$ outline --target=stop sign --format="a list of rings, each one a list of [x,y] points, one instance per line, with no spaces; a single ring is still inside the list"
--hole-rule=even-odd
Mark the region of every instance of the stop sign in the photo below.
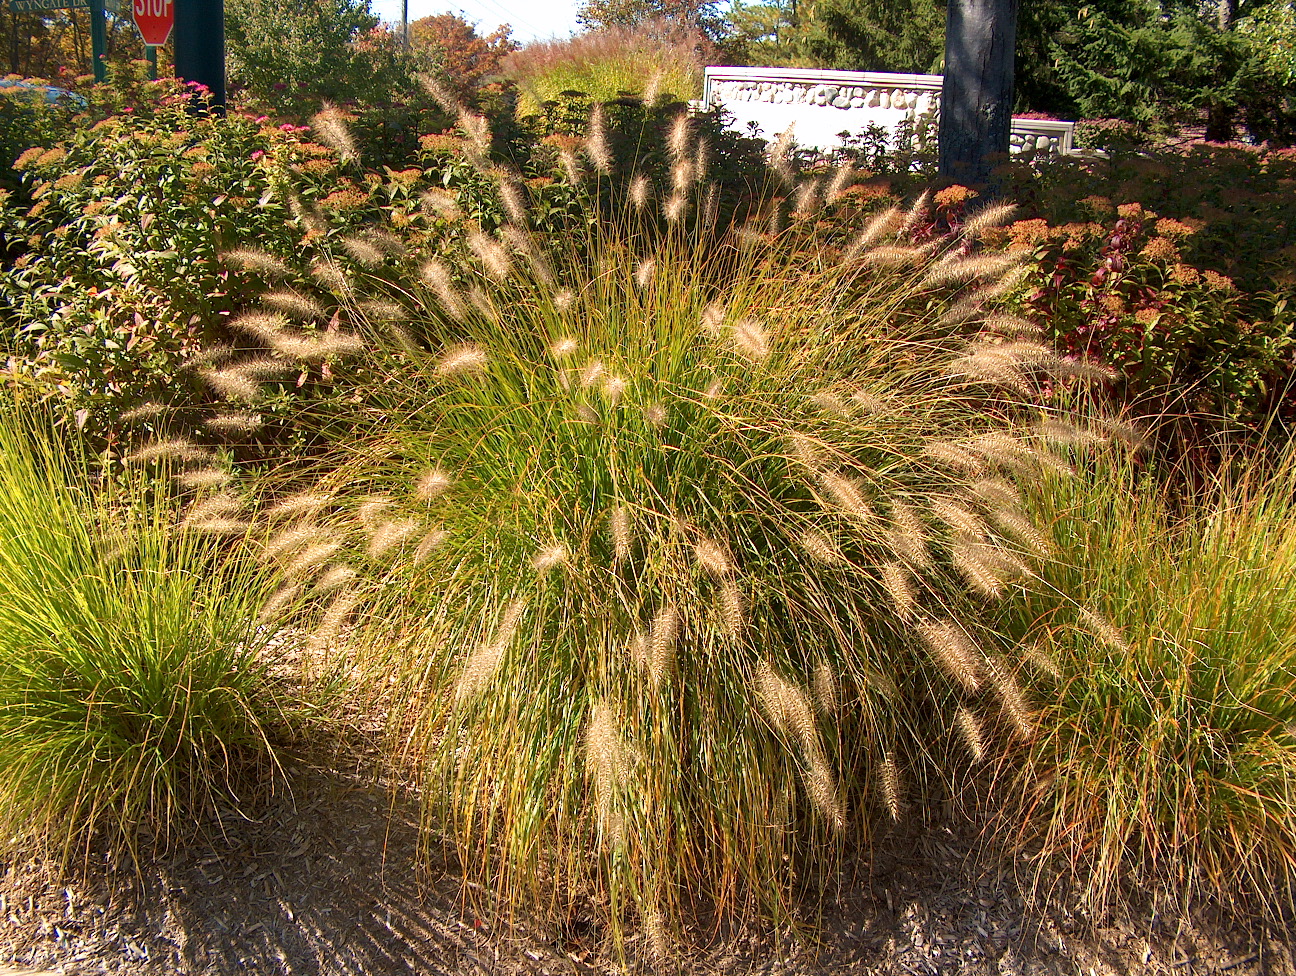
[[[146,45],[159,46],[165,44],[172,30],[175,18],[174,9],[174,0],[133,0],[133,17]]]

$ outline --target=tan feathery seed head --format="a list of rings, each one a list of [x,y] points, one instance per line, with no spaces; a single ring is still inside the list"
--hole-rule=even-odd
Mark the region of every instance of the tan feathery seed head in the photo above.
[[[613,509],[609,516],[609,528],[613,543],[614,561],[619,563],[629,557],[631,545],[631,516],[628,508],[623,505]]]
[[[207,370],[200,374],[204,382],[219,396],[227,400],[248,403],[256,401],[261,396],[261,386],[244,372],[236,368],[217,370]]]
[[[705,137],[700,137],[696,142],[691,167],[692,175],[695,182],[701,184],[706,180],[709,168],[710,158],[710,141]],[[709,194],[716,191],[715,185],[711,184],[708,189]]]
[[[490,275],[498,280],[505,280],[513,269],[505,248],[488,235],[480,231],[471,231],[466,238],[467,244],[486,269]]]
[[[738,583],[732,579],[727,579],[721,587],[719,594],[719,614],[724,633],[735,638],[741,634],[744,626],[746,609],[744,596]]]
[[[1057,419],[1046,419],[1036,424],[1035,431],[1046,442],[1066,447],[1085,448],[1100,446],[1106,442],[1106,438],[1096,431]]]
[[[875,246],[879,241],[894,235],[903,220],[898,207],[892,207],[871,217],[843,256],[844,263],[853,263]]]
[[[1001,388],[1026,396],[1032,391],[1027,378],[1028,372],[1024,364],[1012,356],[1001,351],[1001,345],[981,345],[969,353],[952,359],[947,366],[947,375],[973,385],[983,385]]]
[[[818,479],[831,498],[834,505],[843,513],[861,520],[871,520],[874,516],[874,510],[865,498],[861,484],[857,479],[838,473],[824,471],[818,473]]]
[[[629,187],[629,198],[632,205],[638,212],[644,210],[648,203],[650,195],[650,185],[647,177],[641,174],[634,177]]]
[[[671,166],[672,187],[675,193],[682,194],[686,192],[693,181],[693,170],[691,161],[683,161]]]
[[[415,481],[415,494],[424,501],[430,501],[440,496],[449,488],[453,480],[449,473],[439,466],[423,471]]]
[[[525,190],[514,173],[501,170],[497,175],[497,188],[501,203],[510,220],[515,224],[524,228],[528,222],[528,208]]]
[[[204,421],[204,427],[224,437],[241,436],[246,436],[254,433],[265,425],[261,414],[246,412],[236,412],[214,416]]]
[[[328,648],[334,646],[348,620],[361,600],[361,593],[352,590],[341,592],[335,597],[322,615],[314,633],[311,638],[312,643],[317,649]]]
[[[763,361],[770,356],[770,347],[768,335],[763,325],[754,318],[743,318],[732,326],[732,338],[735,349],[743,356],[753,361]]]
[[[1019,511],[1008,507],[994,507],[989,510],[989,517],[1001,531],[1040,557],[1047,556],[1052,550],[1052,545],[1049,539],[1029,518]]]
[[[450,347],[438,361],[434,369],[434,375],[441,379],[449,379],[481,372],[486,367],[488,360],[486,353],[478,346],[467,344]]]
[[[983,207],[967,218],[960,229],[963,236],[972,239],[977,238],[987,230],[1001,225],[1009,221],[1017,211],[1016,205],[1009,203],[999,203]]]
[[[1105,418],[1099,421],[1107,431],[1110,437],[1136,452],[1143,450],[1149,443],[1148,434],[1134,424],[1117,418]]]
[[[296,551],[314,542],[330,541],[332,535],[318,524],[310,523],[292,525],[280,531],[266,541],[260,556],[264,560],[278,559],[286,554]]]
[[[329,227],[319,207],[314,203],[305,199],[293,192],[289,197],[289,205],[295,219],[308,231],[318,235],[326,234]]]
[[[626,768],[626,756],[615,714],[610,706],[597,700],[591,707],[590,718],[585,731],[585,755],[587,769],[594,786],[595,804],[599,822],[600,833],[607,847],[618,848],[623,840],[624,824],[622,815],[616,808],[616,794]]]
[[[793,144],[795,123],[791,123],[783,132],[778,134],[769,149],[767,162],[770,169],[786,184],[791,184],[795,178],[795,173],[792,167],[790,155]]]
[[[221,492],[195,502],[189,507],[186,513],[186,521],[198,521],[213,518],[235,515],[244,511],[246,503],[243,498],[232,492]]]
[[[426,533],[415,548],[412,557],[412,562],[417,566],[430,556],[433,551],[449,536],[449,532],[442,528],[433,528]]]
[[[211,452],[182,437],[162,440],[157,440],[145,445],[126,457],[128,461],[142,464],[170,460],[184,462],[194,462],[211,459]]]
[[[337,265],[327,259],[319,259],[311,263],[310,273],[321,285],[337,295],[349,297],[353,294],[354,290],[348,277]]]
[[[222,263],[235,266],[266,275],[278,277],[286,277],[292,272],[285,262],[263,250],[244,247],[224,252],[219,256]]]
[[[687,111],[682,111],[675,116],[668,136],[667,143],[672,159],[677,162],[684,160],[688,154],[690,137],[689,116]]]
[[[331,594],[353,583],[357,577],[356,571],[344,565],[334,565],[323,572],[319,578],[315,581],[313,589],[321,595]]]
[[[563,543],[556,543],[543,549],[534,555],[531,561],[533,568],[543,577],[551,570],[566,563],[569,556],[568,548]]]
[[[475,696],[484,689],[497,670],[508,647],[512,640],[525,608],[525,603],[519,599],[507,603],[500,622],[489,640],[482,643],[466,660],[455,687],[456,703],[462,703]]]
[[[893,612],[903,620],[912,620],[917,604],[912,575],[904,565],[894,560],[881,565],[882,582],[891,600]]]
[[[291,289],[282,289],[262,294],[261,301],[283,314],[300,321],[310,321],[323,318],[328,314],[321,305],[310,297]]]
[[[264,380],[280,378],[296,369],[295,365],[284,360],[271,357],[260,357],[243,361],[230,368],[231,372],[236,372],[252,380]]]
[[[858,262],[866,266],[884,269],[898,269],[916,266],[923,261],[927,254],[926,249],[896,245],[879,245],[863,253],[857,258]]]
[[[587,389],[598,383],[604,377],[606,370],[602,361],[598,359],[593,359],[585,366],[580,375],[580,386]]]
[[[1079,626],[1097,638],[1102,643],[1114,650],[1125,653],[1129,651],[1130,647],[1122,631],[1107,617],[1095,609],[1086,607],[1080,610],[1077,618]]]
[[[844,801],[841,796],[836,780],[822,748],[807,750],[806,761],[807,768],[803,771],[807,793],[813,806],[837,831],[843,830],[846,825]]]
[[[1112,383],[1118,380],[1120,374],[1113,368],[1091,358],[1065,357],[1058,361],[1054,371],[1058,376],[1071,378],[1083,383]]]
[[[897,407],[893,398],[882,396],[868,390],[860,389],[851,394],[850,400],[854,407],[862,413],[868,415],[885,415],[890,413]]]
[[[209,518],[200,520],[185,520],[181,526],[187,531],[211,535],[231,536],[236,535],[243,535],[249,532],[251,528],[251,523],[242,520],[226,518]]]
[[[997,339],[1037,341],[1043,337],[1043,329],[1038,324],[1016,315],[1000,312],[987,316],[983,325],[986,341]]]
[[[553,342],[548,348],[548,352],[551,357],[558,360],[564,359],[569,357],[575,353],[578,347],[576,342],[573,338],[567,337],[563,337]]]
[[[233,480],[233,476],[230,472],[216,468],[201,468],[188,471],[177,475],[175,479],[182,487],[194,489],[218,487],[228,484]]]
[[[317,512],[329,506],[332,501],[332,496],[321,493],[299,493],[283,499],[268,508],[265,514],[272,519],[277,518],[288,518]]]
[[[666,424],[669,414],[667,407],[660,403],[651,403],[644,410],[644,417],[647,423],[653,427],[660,427]]]
[[[655,961],[660,965],[669,962],[672,957],[672,940],[662,915],[658,909],[654,908],[644,913],[643,922],[644,933],[649,950]],[[645,104],[652,104],[645,95]]]
[[[386,257],[385,252],[371,241],[356,235],[351,235],[341,238],[342,247],[358,262],[366,266],[373,267],[382,264]]]
[[[700,326],[705,333],[712,336],[717,336],[721,334],[726,314],[725,309],[718,303],[712,302],[705,307],[699,318]]]
[[[604,381],[602,385],[602,392],[610,405],[615,406],[618,404],[627,386],[627,382],[623,378],[616,376],[609,376]]]
[[[954,260],[941,262],[934,266],[922,280],[923,286],[937,286],[951,284],[960,284],[974,281],[998,278],[1020,264],[1022,260],[1022,255],[978,254]]]
[[[661,94],[661,85],[663,78],[663,73],[660,69],[656,69],[650,77],[643,90],[641,97],[642,104],[650,109],[655,106]]]
[[[823,412],[847,419],[851,414],[851,408],[843,398],[834,393],[827,391],[820,391],[810,395],[811,402]]]
[[[575,410],[577,419],[582,423],[591,424],[597,424],[600,419],[598,412],[593,407],[586,403],[581,403],[576,405]]]
[[[1007,662],[995,657],[987,662],[990,677],[1003,711],[1012,725],[1016,736],[1023,741],[1029,741],[1034,736],[1035,730],[1034,714],[1016,678]]]
[[[336,332],[326,332],[315,338],[283,334],[271,342],[274,351],[285,357],[307,363],[314,363],[354,356],[364,351],[365,344],[358,336]]]
[[[1011,510],[1020,506],[1022,502],[1021,494],[1013,485],[1001,479],[983,479],[972,484],[970,490],[973,496],[984,505],[993,509]]]
[[[1029,643],[1023,648],[1022,653],[1023,658],[1028,661],[1042,673],[1048,675],[1055,680],[1061,680],[1062,672],[1053,656],[1047,651],[1042,640],[1037,640]]]
[[[1004,432],[988,432],[975,436],[967,441],[967,447],[991,464],[1001,468],[1023,472],[1032,470],[1036,468],[1039,456],[1038,450],[1018,437]]]
[[[905,213],[904,218],[898,232],[901,236],[909,236],[919,224],[923,222],[927,216],[932,193],[931,189],[925,189]]]
[[[556,287],[556,279],[552,269],[535,238],[526,228],[507,223],[500,231],[501,236],[517,253],[521,254],[535,276],[539,280],[549,289]]]
[[[258,612],[257,622],[264,625],[275,622],[281,619],[289,608],[297,599],[303,590],[300,583],[293,582],[280,587],[267,601]]]
[[[424,209],[448,219],[453,219],[459,217],[461,213],[456,196],[453,192],[439,188],[431,188],[421,194],[420,201]]]
[[[932,563],[927,539],[929,531],[927,526],[913,506],[902,500],[892,500],[891,509],[891,517],[894,529],[888,536],[888,542],[894,552],[909,565],[921,568],[928,568]]]
[[[420,277],[435,293],[445,311],[455,320],[462,321],[465,316],[465,309],[462,297],[454,285],[450,269],[442,262],[436,259],[430,259],[421,266]]]
[[[815,666],[812,687],[812,693],[817,707],[824,714],[830,716],[836,715],[840,706],[840,698],[837,680],[829,663],[826,659],[820,657]]]
[[[964,631],[952,621],[925,621],[917,626],[918,635],[938,666],[970,693],[974,693],[981,688],[984,657]]]
[[[371,533],[377,526],[381,518],[394,504],[392,499],[382,496],[371,496],[363,500],[356,510],[356,520]]]
[[[655,276],[656,270],[656,263],[652,258],[648,258],[639,264],[634,274],[634,279],[639,288],[646,289],[652,282]]]
[[[717,578],[728,575],[734,571],[733,561],[729,558],[729,551],[723,544],[702,536],[694,547],[694,551],[697,555],[698,565]]]
[[[240,315],[230,320],[229,327],[267,344],[288,326],[287,320],[283,315],[269,313],[253,312]]]
[[[986,752],[984,739],[979,719],[971,709],[962,705],[957,708],[955,715],[955,729],[975,762],[980,762],[984,759]]]
[[[312,571],[326,563],[341,547],[341,543],[335,542],[324,542],[308,546],[303,549],[283,566],[283,574],[288,578],[293,579],[308,575]]]
[[[801,548],[815,562],[825,566],[838,566],[846,563],[846,557],[838,545],[824,533],[814,530],[806,530],[798,535],[797,541]]]
[[[994,548],[985,543],[963,538],[956,542],[951,548],[951,556],[954,566],[964,578],[972,590],[984,597],[996,599],[1003,595],[1005,584],[998,571],[998,567],[993,560],[984,557]]]
[[[565,148],[559,150],[559,160],[564,172],[567,181],[571,186],[579,185],[584,179],[584,170],[574,152]]]
[[[342,113],[332,105],[325,103],[323,109],[312,118],[312,130],[321,143],[338,152],[340,160],[344,163],[358,163],[360,156]]]
[[[714,379],[702,393],[702,397],[706,399],[714,399],[720,396],[725,390],[724,380]]]
[[[829,204],[836,203],[840,196],[851,183],[855,175],[853,167],[849,164],[841,164],[835,168],[825,187],[824,194],[825,202]]]
[[[417,533],[421,526],[416,520],[394,520],[381,523],[372,532],[367,547],[367,553],[370,558],[379,558],[394,548],[400,546]]]
[[[498,320],[498,315],[490,296],[477,285],[473,285],[468,292],[468,301],[482,318],[488,321],[494,322]]]
[[[882,798],[894,822],[899,822],[902,810],[903,794],[903,786],[898,765],[893,752],[887,750],[881,767],[880,774]]]
[[[675,193],[670,196],[663,205],[663,215],[668,223],[675,224],[680,222],[686,214],[688,199],[683,194]]]
[[[591,111],[587,128],[585,147],[587,155],[599,175],[607,175],[611,173],[613,162],[612,152],[607,140],[605,114],[602,103],[595,103]]]
[[[147,401],[121,414],[120,419],[126,423],[134,423],[153,418],[163,413],[166,408],[162,405],[153,401]]]
[[[922,454],[945,467],[973,475],[984,473],[985,465],[975,454],[963,447],[946,440],[930,440],[923,443]]]
[[[659,610],[653,617],[649,632],[648,661],[648,676],[651,686],[658,689],[674,668],[675,651],[680,629],[680,614],[676,608],[668,605]]]
[[[437,105],[448,114],[455,115],[465,110],[458,97],[435,76],[426,72],[420,72],[416,75],[416,79]]]
[[[945,497],[936,496],[930,499],[929,505],[933,514],[956,534],[979,539],[986,535],[985,526],[980,517],[958,501]]]
[[[476,158],[474,162],[480,167],[489,156],[491,147],[492,135],[489,122],[484,116],[472,113],[466,109],[461,109],[457,118],[457,125],[470,144],[471,152]]]
[[[813,214],[818,207],[820,199],[819,195],[820,183],[819,179],[810,179],[799,184],[794,193],[794,203],[793,210],[794,214],[803,219]]]

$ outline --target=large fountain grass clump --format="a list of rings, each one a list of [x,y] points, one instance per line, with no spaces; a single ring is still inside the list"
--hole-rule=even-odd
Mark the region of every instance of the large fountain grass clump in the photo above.
[[[507,893],[561,906],[606,895],[610,919],[637,918],[660,950],[680,910],[711,905],[786,914],[805,882],[878,823],[902,818],[939,788],[943,770],[1035,734],[1034,707],[1016,678],[1021,656],[980,623],[985,606],[1029,581],[1046,542],[1021,511],[1014,479],[1061,466],[1050,451],[1051,395],[1097,373],[1038,344],[1033,325],[989,310],[1010,283],[1016,260],[977,253],[977,235],[1007,212],[989,209],[950,233],[918,242],[926,202],[856,220],[840,204],[851,172],[800,181],[775,157],[791,193],[741,227],[717,228],[705,154],[682,117],[671,137],[672,184],[658,188],[629,172],[617,180],[597,114],[582,153],[564,145],[554,167],[588,202],[564,236],[534,233],[526,184],[488,162],[484,123],[464,115],[470,157],[496,180],[502,223],[463,218],[452,193],[432,190],[421,255],[379,227],[335,239],[317,232],[309,273],[245,250],[231,260],[285,281],[267,290],[264,308],[233,323],[249,340],[204,376],[221,401],[207,426],[229,440],[254,429],[265,376],[323,373],[340,389],[324,419],[333,448],[268,480],[270,502],[245,530],[283,578],[262,619],[313,631],[321,675],[344,673],[387,718],[390,761],[423,790],[429,827],[452,841],[469,868]],[[195,502],[195,529],[230,496],[214,486]],[[219,485],[219,469],[193,468],[187,483]]]

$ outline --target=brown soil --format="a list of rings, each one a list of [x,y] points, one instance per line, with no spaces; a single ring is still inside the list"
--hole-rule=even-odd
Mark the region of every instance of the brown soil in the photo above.
[[[136,873],[131,866],[106,864],[70,876],[36,860],[7,864],[0,879],[0,958],[18,966],[68,973],[283,974],[318,976],[410,974],[578,974],[622,971],[590,922],[555,928],[513,918],[483,888],[464,882],[449,865],[416,871],[417,811],[363,780],[314,771],[296,776],[297,785],[250,819],[229,812],[208,838]],[[1216,919],[1175,919],[1144,912],[1096,922],[1066,908],[1060,894],[1049,907],[1032,907],[1016,861],[993,858],[948,827],[930,827],[923,832],[886,839],[845,878],[824,908],[817,945],[770,931],[688,932],[695,947],[667,961],[647,962],[635,936],[626,947],[629,971],[700,974],[965,974],[969,976],[1136,973],[1296,976],[1290,933]]]

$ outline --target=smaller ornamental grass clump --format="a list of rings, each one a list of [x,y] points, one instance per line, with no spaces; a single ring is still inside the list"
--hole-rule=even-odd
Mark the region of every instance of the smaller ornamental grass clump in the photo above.
[[[468,866],[508,892],[562,905],[593,886],[610,894],[613,923],[637,917],[660,944],[683,908],[705,902],[775,914],[787,911],[809,864],[834,857],[850,834],[903,816],[923,799],[905,791],[932,775],[926,735],[964,742],[974,760],[1034,734],[1034,705],[1017,683],[1023,656],[981,623],[985,607],[1031,581],[1045,540],[1021,511],[1015,481],[1063,467],[1037,424],[1056,413],[1047,396],[1095,372],[1029,339],[1030,325],[988,310],[1013,281],[1014,262],[979,258],[972,236],[914,242],[927,200],[875,215],[859,228],[788,219],[789,201],[734,229],[716,226],[713,189],[701,175],[656,188],[628,173],[626,207],[615,219],[573,220],[571,235],[542,238],[531,229],[526,187],[467,149],[513,199],[499,228],[446,223],[431,255],[321,253],[309,295],[268,294],[267,313],[248,318],[249,347],[211,383],[236,418],[256,408],[254,392],[263,361],[295,363],[295,345],[326,329],[331,377],[381,375],[353,389],[354,423],[332,452],[262,488],[274,499],[246,533],[283,580],[261,619],[312,631],[321,657],[361,680],[390,719],[391,761],[422,784],[429,823],[451,836]],[[596,112],[581,161],[570,146],[564,171],[591,172],[590,196],[606,191],[616,166]],[[670,146],[680,161],[702,154],[684,122]],[[802,208],[818,206],[818,194],[792,194]],[[319,321],[289,322],[288,307]],[[347,365],[363,349],[365,374]]]

